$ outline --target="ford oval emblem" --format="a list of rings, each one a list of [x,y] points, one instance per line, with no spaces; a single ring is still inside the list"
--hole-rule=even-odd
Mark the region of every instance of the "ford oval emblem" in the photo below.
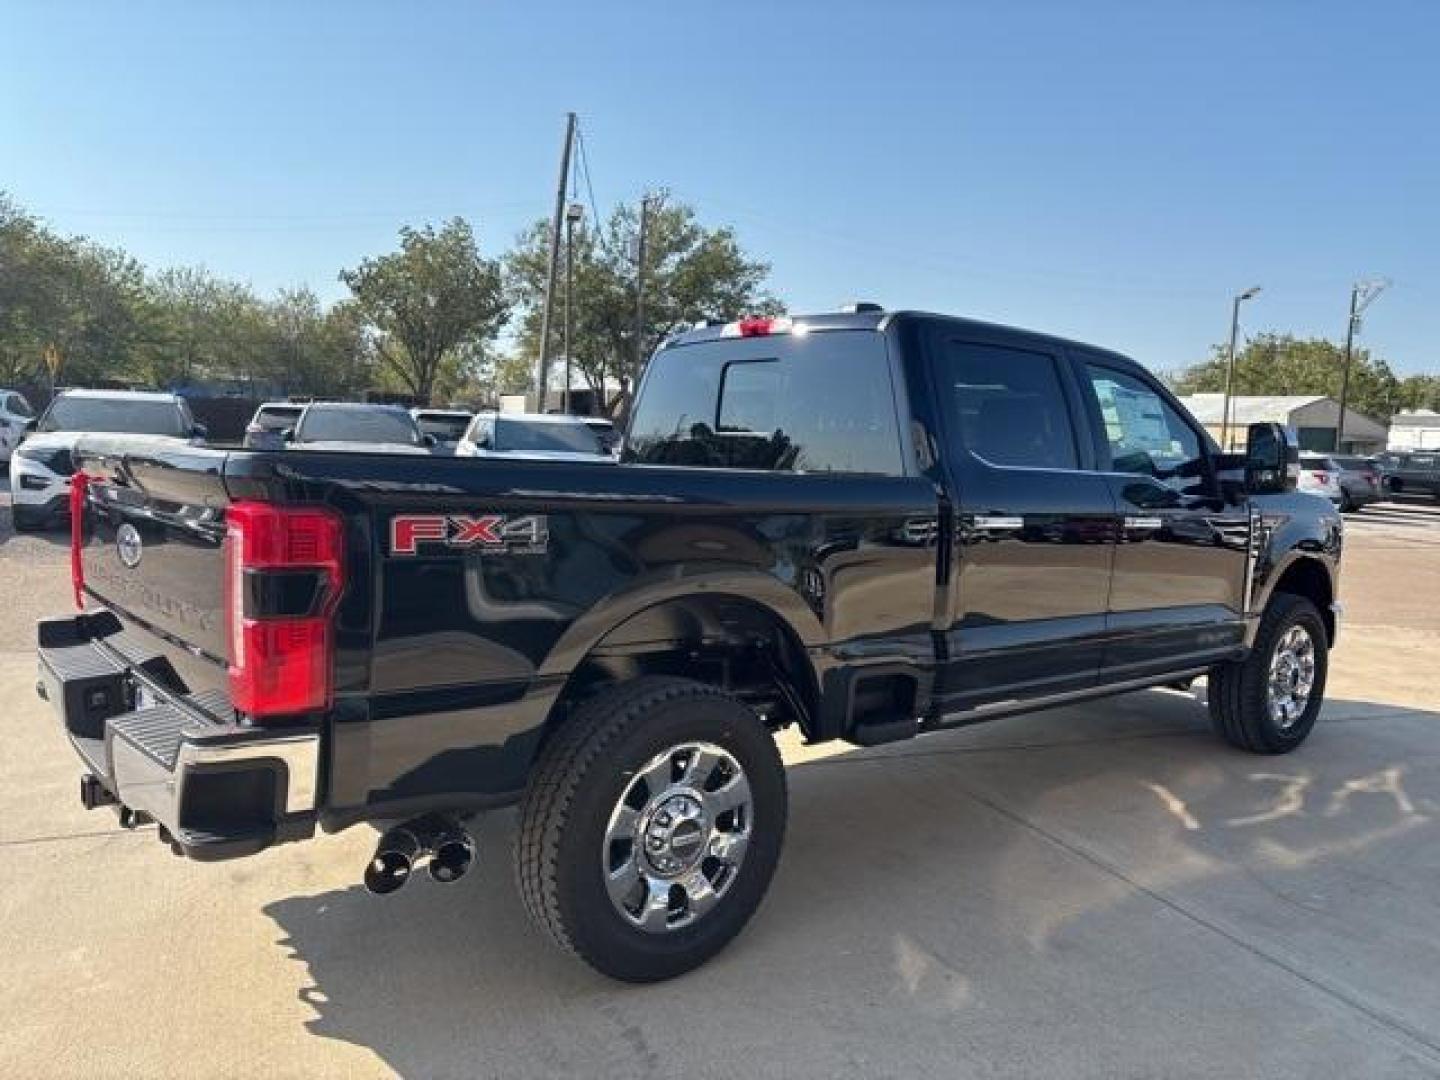
[[[121,561],[126,567],[132,569],[138,566],[141,560],[143,552],[143,543],[139,532],[132,524],[124,524],[117,530],[116,539],[118,554]]]

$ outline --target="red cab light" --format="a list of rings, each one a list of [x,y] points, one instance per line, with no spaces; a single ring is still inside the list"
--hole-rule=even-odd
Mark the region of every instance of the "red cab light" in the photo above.
[[[229,680],[232,705],[251,719],[326,709],[332,700],[333,617],[343,586],[343,525],[337,513],[321,507],[286,507],[242,500],[226,510],[226,599],[229,629]],[[307,612],[274,614],[251,609],[251,576],[312,570],[318,578],[314,601]]]
[[[792,319],[784,316],[751,316],[725,324],[721,331],[721,337],[760,337],[791,332],[796,327]]]

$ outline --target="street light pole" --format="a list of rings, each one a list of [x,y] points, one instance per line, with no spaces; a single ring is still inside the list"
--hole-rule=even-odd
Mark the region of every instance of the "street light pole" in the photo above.
[[[570,175],[570,165],[576,130],[576,113],[567,113],[567,118],[551,228],[547,273],[543,305],[538,368],[536,384],[537,411],[543,413],[545,409],[549,371],[551,324],[554,291],[558,267],[561,221],[565,205],[566,188]]]
[[[1245,290],[1232,298],[1232,319],[1229,340],[1226,381],[1222,411],[1221,439],[1221,453],[1229,452],[1229,434],[1238,331],[1239,308],[1241,303],[1254,297],[1262,290],[1258,285]]]
[[[651,196],[646,195],[641,198],[635,254],[636,268],[636,304],[634,318],[634,353],[630,385],[630,393],[632,402],[644,362],[644,305],[645,273]]]
[[[1354,335],[1359,330],[1362,312],[1388,286],[1389,280],[1357,282],[1352,286],[1343,361],[1338,415],[1333,450],[1338,453],[1343,453],[1343,438],[1346,418]]]
[[[571,413],[572,362],[572,298],[574,275],[574,227],[582,219],[583,207],[579,202],[571,202],[566,211],[566,279],[563,315],[563,343],[565,355],[564,378],[564,389],[562,399],[562,411],[567,415]]]

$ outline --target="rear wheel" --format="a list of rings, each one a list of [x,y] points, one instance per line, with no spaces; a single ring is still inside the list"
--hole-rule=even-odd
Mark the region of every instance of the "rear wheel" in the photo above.
[[[1319,612],[1311,601],[1296,594],[1276,593],[1265,612],[1251,652],[1244,661],[1218,665],[1210,671],[1208,696],[1211,719],[1217,733],[1236,747],[1256,753],[1275,754],[1290,752],[1302,743],[1313,728],[1322,705],[1328,664],[1328,636]]]
[[[779,859],[787,808],[784,769],[772,737],[749,708],[717,688],[685,679],[646,677],[613,687],[584,704],[544,750],[521,806],[516,852],[517,882],[528,913],[555,943],[611,977],[639,982],[669,978],[696,967],[715,954],[741,930],[761,902]]]

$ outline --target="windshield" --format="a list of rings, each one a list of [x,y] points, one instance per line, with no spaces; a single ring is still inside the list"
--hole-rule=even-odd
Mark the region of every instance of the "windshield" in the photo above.
[[[421,412],[417,418],[420,429],[424,434],[432,435],[441,441],[454,442],[459,440],[470,423],[471,417],[466,414],[428,413]]]
[[[151,434],[181,437],[190,436],[190,424],[179,403],[173,400],[119,397],[103,398],[62,395],[53,402],[38,425],[40,431],[79,431]]]
[[[601,454],[602,450],[593,432],[581,422],[572,423],[543,421],[536,422],[496,419],[493,449],[500,451],[525,452],[573,452]]]
[[[329,408],[312,406],[303,416],[297,434],[297,442],[322,442],[326,441],[420,445],[421,435],[409,414],[401,410],[388,408]]]

